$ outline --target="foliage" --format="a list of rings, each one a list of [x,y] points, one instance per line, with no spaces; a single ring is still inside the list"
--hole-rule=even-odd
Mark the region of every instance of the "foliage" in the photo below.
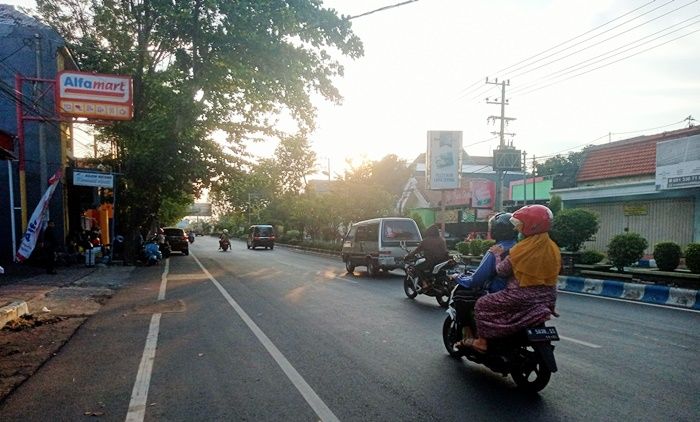
[[[455,249],[462,255],[470,255],[471,253],[470,246],[469,242],[468,242],[460,241],[462,242],[458,242],[455,246]]]
[[[686,266],[691,272],[696,274],[700,273],[700,243],[692,243],[687,245],[685,252],[685,262]]]
[[[561,247],[569,251],[574,252],[578,251],[583,243],[596,233],[599,228],[599,223],[597,215],[588,210],[577,208],[572,209],[566,209],[561,211],[555,216],[550,233],[551,238]]]
[[[462,244],[461,248],[467,252],[463,252],[458,249],[459,252],[466,255],[478,256],[482,256],[487,252],[489,248],[495,244],[495,240],[487,240],[475,239],[470,241],[461,242],[457,244],[459,248],[461,243]]]
[[[331,81],[344,72],[337,56],[359,57],[363,54],[362,43],[352,32],[350,21],[315,0],[248,2],[220,0],[121,2],[102,0],[36,0],[40,17],[63,36],[82,70],[102,73],[131,75],[133,80],[134,120],[117,122],[99,129],[102,142],[110,144],[115,154],[104,158],[113,161],[113,168],[120,173],[120,202],[118,223],[134,226],[152,214],[163,220],[176,219],[182,205],[191,203],[201,190],[241,176],[250,168],[244,148],[246,142],[270,139],[300,140],[314,128],[315,110],[310,97],[316,94],[337,104],[343,99]],[[278,129],[277,116],[291,116],[296,126],[287,134]],[[304,168],[284,169],[296,175],[304,173]],[[214,136],[225,141],[224,149]],[[255,184],[245,183],[247,189]]]
[[[545,162],[536,164],[536,172],[538,176],[549,176],[553,177],[553,188],[555,189],[572,187],[576,186],[576,176],[581,165],[585,157],[586,151],[591,146],[587,146],[581,151],[569,153],[567,156],[557,155],[546,160]]]
[[[596,264],[600,262],[605,258],[605,254],[601,252],[594,250],[586,250],[581,253],[579,257],[579,261],[581,264],[590,265]]]
[[[281,241],[283,242],[287,242],[295,240],[297,241],[301,239],[301,232],[297,230],[287,230],[282,236]]]
[[[663,271],[673,271],[679,266],[682,251],[679,245],[673,242],[659,242],[654,246],[653,255],[655,261],[658,268]]]
[[[648,246],[648,242],[640,235],[636,233],[625,233],[614,236],[608,245],[607,255],[612,265],[616,267],[621,271],[627,266],[634,264],[643,257],[644,251]]]
[[[552,212],[555,217],[562,209],[562,200],[560,196],[556,195],[552,195],[550,200],[548,204],[547,205],[548,207]]]

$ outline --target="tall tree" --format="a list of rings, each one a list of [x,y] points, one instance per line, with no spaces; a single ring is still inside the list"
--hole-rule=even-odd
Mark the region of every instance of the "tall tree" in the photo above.
[[[134,84],[134,120],[117,123],[102,129],[103,134],[116,140],[118,155],[113,159],[123,174],[122,182],[128,187],[122,201],[129,212],[122,217],[138,220],[151,213],[158,213],[163,202],[188,202],[213,180],[227,180],[226,174],[244,174],[246,162],[242,147],[246,140],[287,136],[275,126],[276,116],[284,113],[293,117],[300,132],[307,133],[314,128],[315,110],[310,100],[311,93],[318,93],[329,101],[339,102],[341,97],[331,80],[343,74],[343,68],[335,57],[345,55],[354,58],[362,56],[362,43],[352,32],[350,21],[322,5],[321,0],[276,0],[254,1],[204,0],[127,0],[36,0],[42,18],[64,36],[83,70],[132,75]],[[225,149],[211,139],[214,133],[223,133],[228,145]]]
[[[588,146],[581,151],[571,152],[565,156],[561,155],[557,155],[548,159],[545,162],[536,164],[536,172],[538,176],[553,176],[553,188],[561,188],[574,187],[576,183],[576,176],[581,165],[582,165]]]

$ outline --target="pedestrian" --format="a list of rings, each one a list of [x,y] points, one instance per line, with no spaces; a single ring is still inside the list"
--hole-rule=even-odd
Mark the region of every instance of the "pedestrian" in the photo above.
[[[55,224],[53,220],[49,220],[43,233],[41,245],[42,253],[46,270],[48,274],[57,274],[55,267],[56,254],[58,247],[58,242],[55,230]]]

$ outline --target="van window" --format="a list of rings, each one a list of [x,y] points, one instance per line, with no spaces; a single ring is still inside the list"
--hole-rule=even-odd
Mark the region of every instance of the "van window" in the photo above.
[[[268,237],[272,235],[272,227],[256,226],[255,229],[255,235],[263,237]]]
[[[420,235],[414,222],[409,220],[388,220],[384,222],[383,226],[382,241],[398,241],[402,240],[409,241],[420,241]]]
[[[374,223],[367,226],[367,239],[365,240],[377,242],[378,241],[379,231],[379,225],[378,223]]]
[[[357,226],[356,236],[356,240],[359,241],[365,241],[369,239],[368,232],[368,227],[366,226],[359,226],[358,228]]]
[[[356,230],[357,232],[356,227],[352,227],[347,234],[345,238],[345,241],[353,241],[355,238]]]

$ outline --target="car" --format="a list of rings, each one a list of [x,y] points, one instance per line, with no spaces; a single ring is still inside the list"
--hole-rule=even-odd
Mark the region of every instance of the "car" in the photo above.
[[[356,266],[366,266],[368,274],[372,277],[378,275],[379,271],[389,271],[402,268],[404,264],[403,259],[407,253],[404,247],[413,249],[419,245],[423,238],[415,221],[409,218],[395,217],[389,218],[378,218],[357,222],[351,226],[343,241],[341,256],[348,273],[352,274]]]
[[[169,243],[171,251],[178,251],[185,255],[189,255],[189,239],[187,234],[183,229],[175,227],[164,227],[164,234],[168,243]]]
[[[275,236],[273,227],[270,225],[261,225],[259,224],[250,226],[247,237],[247,249],[254,249],[260,246],[265,248],[274,249]]]

